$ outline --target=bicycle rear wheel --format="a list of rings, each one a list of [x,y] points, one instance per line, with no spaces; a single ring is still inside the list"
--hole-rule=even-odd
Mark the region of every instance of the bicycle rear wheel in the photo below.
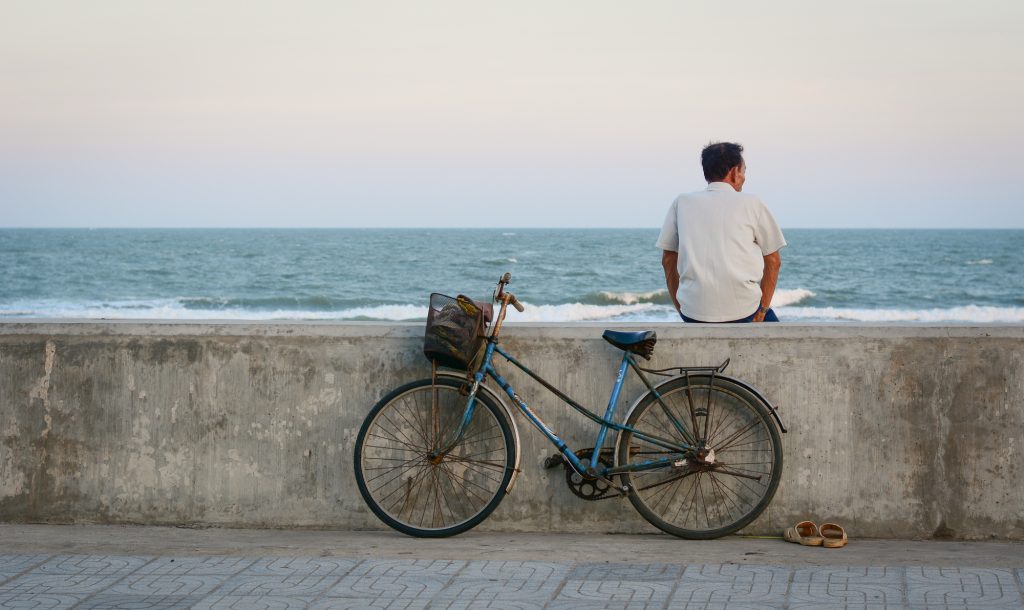
[[[418,537],[445,537],[464,532],[479,524],[497,507],[506,492],[514,470],[515,440],[504,412],[488,396],[477,394],[473,417],[463,437],[447,454],[431,461],[430,454],[446,442],[463,419],[467,399],[459,393],[462,382],[450,379],[437,379],[434,385],[427,379],[410,383],[391,392],[375,405],[363,423],[356,441],[354,463],[356,480],[362,497],[371,509],[384,523],[401,532]]]
[[[679,453],[642,439],[628,430],[621,432],[616,458],[618,466],[640,464],[666,458],[674,460],[669,466],[624,473],[621,481],[630,487],[629,499],[644,518],[663,531],[683,538],[708,539],[730,534],[748,525],[767,507],[778,487],[782,469],[782,447],[780,438],[767,407],[749,391],[728,379],[706,375],[693,375],[671,381],[659,388],[664,406],[651,394],[646,395],[627,418],[626,425],[641,433],[678,442],[685,440],[680,428],[688,430],[702,452]]]

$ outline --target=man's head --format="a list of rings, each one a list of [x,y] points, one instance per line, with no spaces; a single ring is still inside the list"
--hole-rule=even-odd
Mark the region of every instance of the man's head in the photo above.
[[[741,144],[725,142],[710,143],[702,150],[701,159],[704,175],[708,183],[715,182],[725,182],[731,184],[737,191],[741,191],[745,180],[745,163],[742,156],[743,148]]]

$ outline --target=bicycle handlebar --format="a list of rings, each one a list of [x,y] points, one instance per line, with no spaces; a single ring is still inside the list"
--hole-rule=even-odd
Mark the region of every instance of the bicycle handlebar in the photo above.
[[[503,301],[513,306],[518,312],[523,312],[525,308],[516,298],[512,293],[505,292],[505,286],[511,282],[511,272],[507,272],[499,279],[498,286],[498,291],[495,300],[500,302]]]

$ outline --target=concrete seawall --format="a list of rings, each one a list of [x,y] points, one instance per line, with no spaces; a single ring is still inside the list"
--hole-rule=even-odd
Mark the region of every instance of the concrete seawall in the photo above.
[[[421,351],[421,324],[216,323],[26,321],[0,323],[0,521],[126,523],[372,529],[383,527],[362,503],[352,473],[352,448],[361,420],[380,396],[401,383],[430,375]],[[652,365],[716,364],[731,356],[730,374],[754,385],[778,406],[786,426],[784,478],[773,503],[747,533],[775,534],[802,518],[842,522],[853,536],[905,538],[936,537],[1024,539],[1024,326],[711,326],[647,325],[660,335]],[[543,470],[541,460],[553,450],[522,418],[522,471],[512,492],[482,528],[490,530],[655,532],[623,499],[587,503],[569,493],[561,470]],[[603,411],[620,352],[600,339],[602,325],[507,325],[504,344],[547,379],[584,404]],[[594,432],[588,423],[524,376],[506,367],[510,381],[546,421],[575,447],[590,446]],[[622,409],[642,390],[633,379],[623,392]]]

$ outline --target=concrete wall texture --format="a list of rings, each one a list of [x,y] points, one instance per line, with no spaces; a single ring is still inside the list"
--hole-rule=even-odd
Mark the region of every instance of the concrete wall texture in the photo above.
[[[399,384],[430,375],[421,351],[421,324],[89,322],[0,322],[0,521],[122,523],[375,529],[384,527],[363,504],[354,481],[351,450],[362,419],[380,397]],[[651,325],[660,335],[652,365],[716,364],[731,356],[730,374],[757,386],[778,408],[790,432],[784,435],[784,477],[774,502],[746,533],[775,535],[800,519],[841,522],[853,537],[931,537],[1024,539],[1024,326],[684,326]],[[544,470],[540,462],[554,450],[522,417],[522,471],[511,494],[481,528],[493,530],[654,532],[623,498],[586,503],[569,493],[561,470]],[[507,325],[503,345],[582,403],[603,412],[620,353],[600,339],[601,325]],[[543,418],[575,447],[591,445],[592,425],[519,372],[506,367],[507,377]],[[643,388],[633,379],[623,392],[620,414]]]

